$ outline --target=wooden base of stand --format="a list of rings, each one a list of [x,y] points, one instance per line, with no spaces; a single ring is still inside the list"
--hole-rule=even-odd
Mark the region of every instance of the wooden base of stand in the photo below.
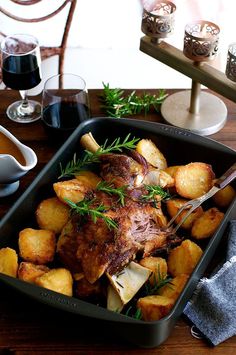
[[[187,90],[185,91],[181,91],[167,97],[163,103],[161,107],[161,112],[164,119],[169,123],[175,126],[191,130],[193,132],[202,135],[208,135],[213,134],[217,132],[225,125],[227,117],[227,110],[226,106],[222,100],[215,96],[209,93],[203,92],[200,93],[200,99],[199,112],[196,114],[190,113],[189,109],[190,107],[191,90]]]

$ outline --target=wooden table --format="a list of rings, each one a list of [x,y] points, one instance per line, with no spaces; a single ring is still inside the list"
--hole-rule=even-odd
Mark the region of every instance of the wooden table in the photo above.
[[[190,325],[187,320],[183,318],[179,320],[168,340],[156,349],[141,349],[120,339],[116,334],[111,334],[104,323],[67,314],[35,302],[1,284],[0,299],[0,354],[80,354],[136,354],[168,354],[197,355],[213,354],[236,354],[236,336],[213,348],[206,341],[193,338],[190,332]],[[17,92],[11,91],[0,91],[0,123],[21,141],[32,148],[36,152],[38,159],[38,165],[21,180],[19,190],[11,196],[0,200],[0,218],[4,215],[43,167],[59,148],[50,141],[45,133],[40,121],[30,124],[18,124],[7,119],[5,113],[7,106],[19,97]],[[229,100],[223,99],[228,108],[228,120],[226,126],[219,132],[210,137],[236,149],[236,105]],[[92,117],[105,116],[100,107],[99,96],[102,90],[89,90]],[[159,114],[153,112],[146,116],[146,120],[159,122],[163,121]],[[143,115],[136,118],[143,119]]]

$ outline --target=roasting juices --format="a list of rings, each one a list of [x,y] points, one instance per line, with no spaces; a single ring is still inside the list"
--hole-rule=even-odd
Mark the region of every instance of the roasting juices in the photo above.
[[[40,83],[41,79],[40,72],[37,59],[35,55],[29,54],[30,55],[16,56],[12,55],[8,57],[3,61],[2,72],[2,79],[6,86],[14,90],[27,90],[32,88],[36,86]]]

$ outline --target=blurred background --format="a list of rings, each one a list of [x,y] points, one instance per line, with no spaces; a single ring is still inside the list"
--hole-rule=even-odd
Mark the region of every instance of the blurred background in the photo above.
[[[111,87],[130,88],[188,88],[192,85],[190,79],[154,59],[139,51],[140,38],[144,35],[141,31],[142,8],[144,4],[152,2],[154,0],[88,0],[66,1],[65,7],[60,11],[46,20],[35,22],[31,19],[40,18],[45,18],[62,6],[65,1],[61,0],[0,0],[0,31],[3,35],[17,33],[30,33],[38,37],[41,46],[51,47],[60,45],[71,3],[76,3],[71,16],[71,25],[69,29],[63,66],[63,71],[77,74],[83,77],[87,84],[87,88],[103,88],[103,83],[109,83]],[[219,53],[217,59],[211,64],[221,70],[225,70],[228,46],[232,42],[236,41],[236,35],[234,29],[236,2],[231,0],[173,0],[177,7],[175,19],[175,31],[172,37],[165,40],[178,48],[183,49],[184,28],[187,23],[199,19],[211,21],[217,24],[221,28]],[[32,93],[41,92],[44,81],[50,76],[58,72],[58,55],[53,55],[44,60],[42,65],[43,81]],[[26,23],[7,16],[8,12],[17,18],[29,19]]]

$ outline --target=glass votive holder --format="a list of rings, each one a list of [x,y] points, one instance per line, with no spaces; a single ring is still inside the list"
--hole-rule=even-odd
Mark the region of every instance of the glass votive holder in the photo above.
[[[176,8],[175,4],[169,1],[164,1],[159,0],[155,1],[148,2],[143,9],[142,22],[142,32],[149,37],[151,37],[153,41],[168,37],[173,33],[174,29],[174,15]]]
[[[184,42],[184,47],[183,52],[185,56],[192,60],[196,62],[200,62],[213,60],[216,57],[218,50],[219,35],[220,29],[217,25],[211,22],[207,21],[200,20],[186,25],[185,29]]]
[[[227,78],[231,80],[232,81],[236,82],[236,43],[231,43],[228,48],[227,59],[226,70],[225,74],[226,73]]]

